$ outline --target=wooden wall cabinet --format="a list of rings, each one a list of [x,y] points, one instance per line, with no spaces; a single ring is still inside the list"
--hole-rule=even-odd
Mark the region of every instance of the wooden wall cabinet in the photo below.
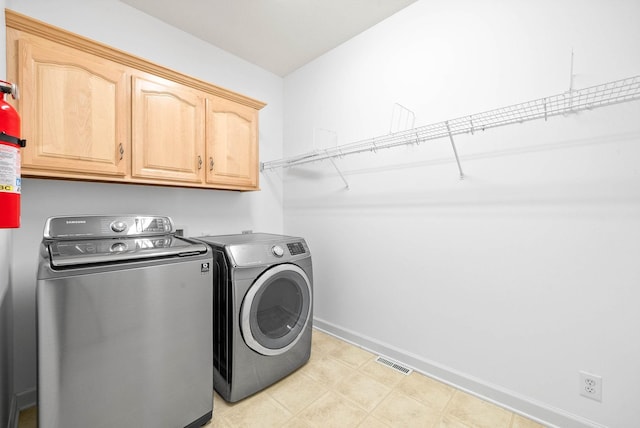
[[[206,147],[207,159],[206,182],[213,185],[230,185],[234,183],[252,188],[258,186],[258,177],[257,110],[220,98],[208,98],[206,102]]]
[[[73,49],[40,38],[31,40],[18,40],[20,105],[22,134],[29,141],[22,154],[24,172],[39,175],[63,176],[67,173],[90,174],[94,173],[122,178],[128,173],[124,155],[129,149],[128,124],[128,105],[126,73],[124,67],[109,61],[100,61],[98,57],[87,54],[78,57]]]
[[[261,102],[177,72],[6,9],[7,37],[7,80],[18,83],[22,98],[14,103],[22,118],[22,136],[28,142],[22,153],[22,176],[37,177],[241,190],[258,190],[258,112],[265,104]]]
[[[132,82],[132,131],[132,177],[143,179],[155,179],[191,183],[203,183],[203,168],[205,124],[204,119],[204,96],[198,92],[184,86],[149,76],[145,78],[134,76]]]

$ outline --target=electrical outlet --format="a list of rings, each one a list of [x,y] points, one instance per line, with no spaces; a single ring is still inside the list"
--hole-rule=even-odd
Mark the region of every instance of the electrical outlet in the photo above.
[[[598,375],[593,374],[582,371],[579,371],[579,377],[580,381],[579,386],[579,392],[582,396],[601,402],[602,400],[602,377]]]

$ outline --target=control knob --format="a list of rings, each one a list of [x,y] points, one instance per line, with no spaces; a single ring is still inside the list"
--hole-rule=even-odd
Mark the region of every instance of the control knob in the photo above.
[[[111,225],[112,232],[113,231],[117,233],[122,232],[125,230],[126,230],[127,226],[126,222],[122,221],[114,221]]]
[[[272,250],[273,255],[277,257],[282,257],[284,254],[284,248],[279,245],[274,245],[271,250]]]

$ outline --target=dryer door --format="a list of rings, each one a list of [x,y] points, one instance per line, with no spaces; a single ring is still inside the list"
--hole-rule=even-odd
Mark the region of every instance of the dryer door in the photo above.
[[[247,293],[241,306],[241,328],[245,341],[249,347],[263,355],[278,355],[287,351],[295,345],[300,338],[310,319],[312,306],[312,292],[311,283],[308,277],[302,269],[296,265],[285,263],[271,268],[266,271],[256,280]]]

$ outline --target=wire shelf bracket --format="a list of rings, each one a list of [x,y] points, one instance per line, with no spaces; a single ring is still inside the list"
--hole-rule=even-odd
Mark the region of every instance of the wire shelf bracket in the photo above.
[[[455,144],[452,133],[451,132],[450,126],[448,121],[445,121],[445,122],[449,136],[453,151],[459,171],[460,179],[464,179],[464,175],[459,158]],[[473,133],[473,127],[471,124],[471,133]],[[472,123],[472,120],[469,121]]]
[[[640,100],[640,75],[635,76],[582,89],[572,89],[568,92],[458,118],[392,133],[388,135],[366,139],[323,150],[317,150],[299,155],[261,163],[259,170],[263,171],[278,168],[285,168],[323,160],[371,151],[377,152],[383,149],[424,142],[448,137],[452,145],[461,178],[463,174],[453,137],[462,134],[472,134],[479,130],[484,131],[491,128],[540,119],[548,120],[549,117],[568,114],[633,101]],[[333,161],[335,167],[348,188],[348,183]]]
[[[333,157],[330,157],[328,158],[336,170],[343,182],[344,182],[346,190],[349,190],[350,188],[349,184],[348,182],[339,168],[335,162]]]

